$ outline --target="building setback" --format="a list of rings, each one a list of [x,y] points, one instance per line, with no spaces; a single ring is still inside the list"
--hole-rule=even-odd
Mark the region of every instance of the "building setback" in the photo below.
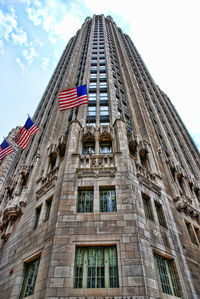
[[[195,299],[200,298],[200,183],[199,175],[200,161],[199,153],[184,125],[166,94],[156,85],[130,38],[121,31],[110,17],[96,15],[91,18],[87,18],[79,31],[69,41],[40,102],[33,118],[42,130],[35,134],[28,148],[17,155],[4,182],[1,194],[1,256],[0,267],[1,275],[0,288],[1,298],[100,298],[115,299],[180,298]],[[88,104],[67,111],[59,111],[58,95],[61,90],[70,88],[87,83],[88,95]],[[42,131],[51,139],[46,138]]]

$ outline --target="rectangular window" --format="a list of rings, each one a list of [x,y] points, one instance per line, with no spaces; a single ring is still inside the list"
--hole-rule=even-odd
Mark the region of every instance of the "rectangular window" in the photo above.
[[[100,82],[100,88],[107,88],[107,82]]]
[[[100,101],[103,100],[108,100],[108,95],[109,94],[105,93],[100,92]]]
[[[159,203],[155,202],[155,206],[158,218],[159,224],[164,227],[167,228],[166,222],[164,214],[162,207]]]
[[[117,251],[115,246],[111,246],[109,247],[77,247],[76,252],[75,262],[74,283],[74,288],[119,288],[118,276],[117,255]]]
[[[88,109],[88,116],[96,116],[96,106],[89,106]]]
[[[145,216],[147,219],[153,220],[153,216],[151,204],[150,198],[144,194],[142,196],[143,204],[144,208]]]
[[[103,80],[107,79],[106,78],[106,74],[100,74],[99,77],[100,77],[100,81]]]
[[[77,211],[79,213],[89,213],[93,212],[93,190],[91,187],[90,189],[78,190],[78,194]]]
[[[194,227],[194,228],[196,235],[197,238],[200,243],[200,230],[198,228]]]
[[[24,279],[20,296],[20,298],[23,298],[32,295],[34,292],[35,285],[38,271],[40,259],[40,257],[39,257],[34,260],[28,263],[25,263],[25,274]]]
[[[100,188],[100,212],[116,212],[117,210],[116,205],[116,201],[115,190],[113,189]]]
[[[100,115],[102,116],[103,115],[107,115],[105,116],[109,115],[109,107],[107,106],[100,106]]]
[[[100,141],[99,146],[100,144],[100,152],[101,156],[103,154],[111,154],[112,152],[112,142],[110,141]]]
[[[38,226],[41,212],[41,209],[42,205],[38,207],[35,209],[35,219],[34,228],[35,230]]]
[[[95,82],[90,82],[89,87],[91,89],[96,89],[97,83]]]
[[[45,205],[46,205],[45,209],[46,207],[46,212],[44,222],[48,221],[50,214],[51,207],[52,203],[52,198],[51,198],[47,200],[46,199]]]
[[[185,222],[187,229],[189,235],[192,243],[196,245],[198,245],[197,239],[196,238],[191,224],[187,222]]]
[[[175,296],[180,297],[180,293],[178,287],[178,283],[177,274],[175,270],[174,261],[163,257],[159,255],[155,254],[155,263],[158,275],[160,287],[163,293],[167,293],[167,294]]]
[[[96,93],[95,92],[93,93],[89,93],[89,97],[88,100],[91,101],[96,101]]]

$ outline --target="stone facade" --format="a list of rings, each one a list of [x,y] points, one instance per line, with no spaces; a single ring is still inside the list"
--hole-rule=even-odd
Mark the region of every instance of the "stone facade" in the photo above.
[[[2,298],[113,298],[128,299],[179,298],[196,299],[200,297],[200,206],[199,153],[169,99],[154,82],[130,38],[117,27],[111,18],[102,15],[86,19],[81,28],[67,45],[36,111],[34,119],[48,138],[40,131],[33,138],[28,148],[22,152],[21,157],[14,160],[1,192],[1,278],[0,287]],[[88,104],[71,110],[59,111],[58,94],[60,90],[86,83],[88,88]],[[97,287],[99,279],[96,271],[92,280],[88,270],[90,261],[88,252],[92,248],[96,252],[104,252],[104,260],[101,287]],[[105,252],[111,248],[116,250],[117,266],[112,268]],[[87,192],[92,196],[92,209],[86,200],[80,201],[80,195]],[[84,254],[84,262],[81,267],[77,257],[79,248]],[[89,280],[95,283],[94,287],[89,286]],[[112,274],[115,280],[111,287]],[[26,281],[27,276],[32,279]]]

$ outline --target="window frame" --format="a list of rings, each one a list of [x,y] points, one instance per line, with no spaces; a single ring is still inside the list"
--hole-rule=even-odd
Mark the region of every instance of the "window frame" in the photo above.
[[[116,245],[108,246],[100,246],[90,246],[86,247],[78,246],[76,248],[74,268],[74,289],[90,289],[99,288],[97,289],[104,288],[102,289],[109,288],[119,288],[118,258]],[[111,256],[110,252],[115,252],[115,254]],[[89,255],[93,252],[93,255]],[[79,256],[79,251],[81,253]],[[114,255],[114,260],[112,259]]]
[[[89,187],[85,188],[78,188],[77,199],[77,210],[76,208],[77,213],[85,214],[86,213],[93,213],[94,207],[94,191],[93,187]],[[87,201],[87,197],[86,197],[89,193],[90,195],[90,197],[88,202],[89,204],[89,208],[88,210]],[[85,196],[84,197],[81,201],[80,196],[81,194]],[[83,207],[83,209],[80,208]]]
[[[49,219],[52,205],[52,201],[53,197],[51,197],[45,201],[45,215],[44,222],[47,222]]]
[[[156,211],[159,224],[163,227],[167,229],[167,225],[165,216],[163,210],[162,206],[159,202],[155,201],[155,207]]]
[[[178,277],[175,263],[173,259],[166,258],[160,254],[154,253],[154,262],[156,267],[157,277],[158,275],[159,288],[161,292],[166,294],[178,297],[180,297],[180,292],[179,281]],[[160,266],[161,262],[162,260],[162,265]],[[158,261],[159,258],[159,263]]]
[[[150,219],[148,220],[154,221],[154,218],[152,208],[151,201],[150,197],[145,194],[142,194],[143,207],[144,207],[145,218]]]
[[[99,192],[99,209],[101,213],[110,213],[117,212],[117,207],[116,194],[115,187],[113,186],[108,186],[101,187],[100,185]],[[107,194],[107,200],[106,197],[106,192]]]
[[[38,272],[40,263],[40,256],[38,256],[31,260],[32,261],[26,262],[24,264],[24,277],[20,294],[19,298],[25,298],[34,294],[35,287],[37,279]],[[26,294],[28,285],[29,277],[31,270],[31,268],[34,263],[38,263],[36,265],[36,269],[34,275],[34,279],[31,278],[31,283],[33,283],[33,289],[31,290],[29,290],[28,294]]]
[[[40,215],[41,217],[42,204],[41,204],[35,208],[35,218],[33,230],[37,229],[38,225],[39,227]]]

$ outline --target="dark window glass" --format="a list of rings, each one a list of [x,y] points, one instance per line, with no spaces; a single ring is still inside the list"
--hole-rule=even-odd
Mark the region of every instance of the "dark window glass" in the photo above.
[[[35,219],[34,228],[35,230],[38,226],[40,217],[41,209],[41,205],[39,208],[38,206],[35,210]]]
[[[110,247],[78,247],[76,250],[75,264],[74,281],[74,288],[115,288],[119,287],[118,276],[117,255],[117,251],[115,246]]]
[[[117,210],[116,205],[116,201],[115,190],[113,189],[100,189],[100,212],[116,212]]]
[[[38,271],[40,258],[38,258],[30,262],[25,264],[25,274],[24,279],[20,296],[20,298],[23,298],[32,295],[34,292],[35,285]]]
[[[177,275],[174,264],[173,260],[168,259],[156,254],[155,257],[155,262],[159,279],[159,282],[162,292],[171,295],[175,296],[180,297],[180,292],[179,292]]]
[[[93,190],[79,190],[78,193],[78,197],[77,212],[80,213],[89,213],[93,212]]]

